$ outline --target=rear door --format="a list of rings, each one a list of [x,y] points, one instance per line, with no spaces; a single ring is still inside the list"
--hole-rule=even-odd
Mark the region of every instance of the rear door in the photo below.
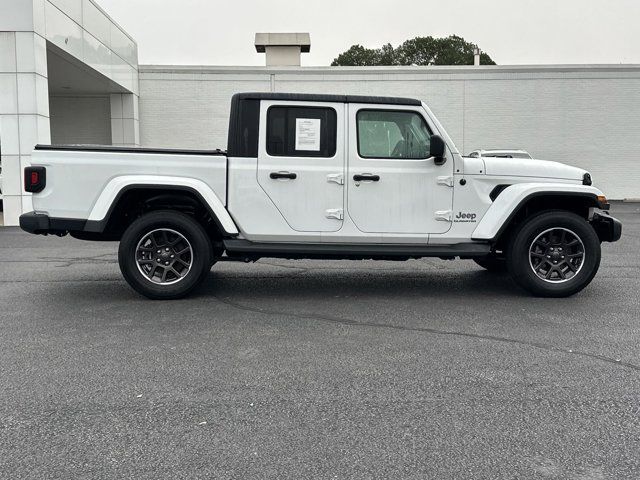
[[[345,105],[340,103],[263,101],[261,101],[259,147],[257,177],[259,184],[293,230],[303,232],[330,232],[340,230],[343,222],[345,154]]]

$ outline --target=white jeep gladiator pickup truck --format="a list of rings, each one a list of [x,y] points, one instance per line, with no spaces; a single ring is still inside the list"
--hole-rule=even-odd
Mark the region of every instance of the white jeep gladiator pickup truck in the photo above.
[[[254,261],[263,257],[403,260],[425,257],[472,259],[488,270],[508,270],[516,283],[535,295],[557,297],[576,294],[590,282],[599,268],[602,241],[614,242],[621,237],[622,224],[607,213],[609,205],[602,192],[593,186],[589,172],[559,163],[537,160],[463,157],[429,108],[419,100],[356,96],[267,93],[246,93],[233,96],[227,151],[190,151],[90,146],[37,146],[25,175],[25,192],[31,192],[35,211],[20,216],[20,226],[33,234],[71,235],[78,239],[119,241],[119,265],[126,281],[138,292],[154,300],[184,297],[203,281],[216,260]]]

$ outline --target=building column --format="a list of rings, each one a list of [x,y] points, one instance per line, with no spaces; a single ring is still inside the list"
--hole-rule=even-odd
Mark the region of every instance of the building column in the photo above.
[[[23,193],[22,170],[30,164],[30,157],[35,145],[39,143],[50,144],[49,100],[48,87],[46,41],[37,32],[0,32],[0,107],[0,140],[2,159],[2,185],[5,225],[17,225],[20,214],[33,209],[30,194]]]
[[[112,144],[119,146],[140,146],[138,103],[138,96],[131,94],[111,94],[111,120]]]

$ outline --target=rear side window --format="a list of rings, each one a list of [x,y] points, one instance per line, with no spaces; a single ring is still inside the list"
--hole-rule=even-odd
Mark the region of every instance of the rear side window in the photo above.
[[[360,110],[357,115],[358,143],[359,155],[363,158],[392,159],[425,159],[429,157],[431,134],[422,116],[415,112],[407,111],[377,110]]]
[[[267,113],[267,134],[266,145],[267,153],[272,156],[311,157],[333,157],[336,153],[337,121],[337,115],[335,110],[331,108],[309,107],[270,107]]]

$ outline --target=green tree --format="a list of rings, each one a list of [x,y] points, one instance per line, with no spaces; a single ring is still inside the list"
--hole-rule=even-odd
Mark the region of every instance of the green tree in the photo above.
[[[334,59],[331,66],[382,66],[405,65],[472,65],[475,45],[456,35],[443,38],[435,38],[431,36],[414,38],[406,41],[396,48],[389,43],[377,49],[371,49],[358,45],[354,45]],[[495,65],[494,61],[485,53],[481,53],[481,65]]]

